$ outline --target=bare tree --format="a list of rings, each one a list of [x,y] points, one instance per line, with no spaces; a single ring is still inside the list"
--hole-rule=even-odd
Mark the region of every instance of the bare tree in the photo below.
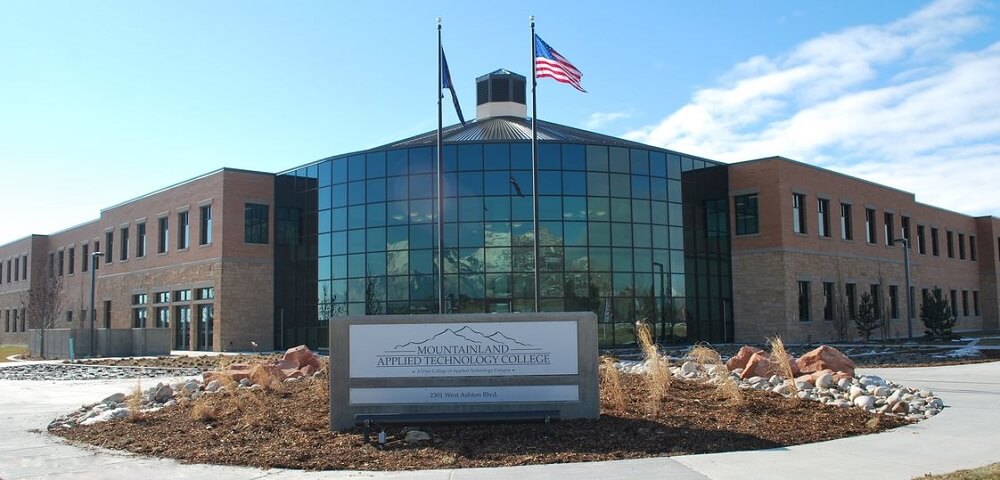
[[[847,341],[850,334],[853,314],[850,310],[848,300],[845,291],[845,281],[841,273],[840,260],[838,256],[837,263],[837,277],[835,291],[834,307],[833,324],[837,340],[841,342]]]
[[[28,312],[30,316],[29,323],[40,331],[40,347],[39,354],[43,359],[45,356],[45,334],[46,330],[54,328],[62,317],[68,303],[62,293],[63,287],[61,278],[52,276],[36,282],[28,292]]]
[[[367,276],[365,279],[365,315],[381,315],[383,312],[382,302],[379,293],[379,277]]]

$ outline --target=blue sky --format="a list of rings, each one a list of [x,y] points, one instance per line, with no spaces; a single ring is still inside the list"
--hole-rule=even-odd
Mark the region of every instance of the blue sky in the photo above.
[[[771,1],[755,2],[477,2],[29,1],[0,1],[0,244],[33,233],[49,233],[97,217],[99,209],[223,166],[276,172],[331,155],[372,147],[435,128],[435,16],[443,17],[444,42],[454,80],[467,117],[474,116],[474,77],[502,67],[527,75],[530,69],[528,15],[536,15],[538,34],[582,70],[587,95],[547,79],[539,85],[539,118],[729,162],[780,154],[914,192],[918,200],[970,214],[998,214],[1000,173],[1000,8],[996,3],[961,0],[872,2],[853,0],[834,2]]]

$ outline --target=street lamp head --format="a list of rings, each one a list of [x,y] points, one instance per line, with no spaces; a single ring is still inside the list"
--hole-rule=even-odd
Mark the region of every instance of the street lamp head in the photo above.
[[[893,239],[892,242],[900,242],[904,244],[905,245],[903,246],[908,245],[909,239],[905,238],[901,238],[897,239]]]
[[[99,251],[94,251],[96,252],[92,252],[91,255],[93,257],[101,257],[105,254],[104,253]]]

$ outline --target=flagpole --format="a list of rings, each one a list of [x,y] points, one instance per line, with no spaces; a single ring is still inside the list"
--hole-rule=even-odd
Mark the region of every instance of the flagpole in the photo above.
[[[540,277],[540,270],[541,264],[539,244],[539,226],[538,187],[537,146],[537,113],[536,90],[537,85],[535,55],[535,26],[534,15],[530,17],[531,37],[531,88],[532,104],[531,127],[532,131],[531,144],[532,191],[533,225],[534,287],[534,312],[541,312]]]
[[[444,233],[443,210],[444,205],[443,192],[443,176],[442,131],[443,127],[442,106],[443,95],[442,88],[442,59],[443,53],[441,39],[441,17],[437,17],[438,63],[437,74],[437,118],[438,122],[436,139],[437,149],[436,187],[437,205],[437,248],[438,252],[437,265],[437,282],[438,314],[445,314],[444,279],[444,244],[443,239]]]

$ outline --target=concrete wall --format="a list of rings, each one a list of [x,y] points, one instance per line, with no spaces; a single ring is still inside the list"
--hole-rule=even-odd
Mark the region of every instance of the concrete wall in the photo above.
[[[172,336],[170,329],[95,329],[96,351],[100,357],[146,356],[169,355]],[[44,352],[44,358],[57,359],[71,359],[71,342],[72,344],[72,358],[81,358],[91,356],[90,329],[76,329],[61,328],[44,330],[44,351],[42,347],[42,331],[33,329],[28,332],[30,355],[39,356]]]

